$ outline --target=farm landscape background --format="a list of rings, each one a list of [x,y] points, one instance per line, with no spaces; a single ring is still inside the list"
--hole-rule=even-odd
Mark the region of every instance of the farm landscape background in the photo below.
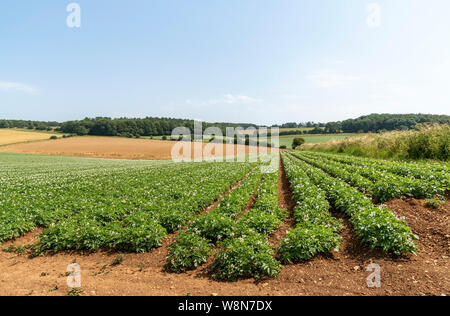
[[[348,134],[341,129],[330,131],[320,124],[308,127],[281,127],[281,137],[312,139],[294,150],[271,148],[255,162],[250,159],[261,147],[246,146],[245,140],[215,139],[216,145],[244,149],[247,159],[243,162],[191,162],[177,163],[170,161],[170,150],[179,139],[166,135],[77,136],[63,129],[64,124],[15,121],[21,126],[0,130],[1,185],[0,190],[0,238],[3,250],[0,255],[0,295],[342,295],[448,295],[450,290],[449,269],[450,236],[448,191],[450,187],[448,125],[435,120],[449,120],[444,116],[428,116],[429,120],[395,131]],[[396,151],[395,161],[365,157],[374,153],[366,143],[358,140],[370,137],[408,139],[410,145]],[[71,263],[78,263],[82,270],[82,288],[69,289],[67,285],[66,266]],[[382,267],[382,287],[368,288],[366,267],[374,263]],[[277,159],[277,172],[265,173],[261,167],[266,156]],[[435,148],[420,160],[406,159],[406,155],[419,151],[421,147]],[[325,152],[349,147],[359,156]],[[211,143],[211,138],[202,139],[202,148]],[[282,148],[291,148],[292,140],[287,144]]]
[[[279,314],[281,308],[301,311],[300,296],[450,296],[450,40],[450,0],[387,0],[244,0],[150,0],[107,1],[1,0],[0,5],[0,221],[0,296],[149,296],[167,312],[193,310],[200,314],[231,311],[260,311],[257,302]]]

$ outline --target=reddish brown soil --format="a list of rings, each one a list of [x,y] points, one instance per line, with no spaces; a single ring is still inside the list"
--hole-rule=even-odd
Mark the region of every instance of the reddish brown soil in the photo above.
[[[62,139],[11,145],[0,147],[0,152],[5,152],[67,156],[98,158],[127,159],[138,160],[167,160],[171,159],[172,148],[178,142],[141,139],[133,139],[113,137],[95,137],[88,136],[84,137],[75,137]],[[204,151],[204,158],[228,156],[232,156],[243,153],[257,153],[258,148],[240,145],[223,145],[222,153],[212,151],[207,149],[208,144],[203,143],[202,147]],[[190,157],[194,158],[194,147],[193,143],[189,143],[191,146],[191,153]]]
[[[359,242],[344,215],[337,213],[333,215],[344,219],[345,224],[342,247],[339,252],[319,256],[307,262],[284,267],[278,278],[256,282],[252,279],[231,283],[212,281],[209,277],[208,263],[194,271],[180,274],[169,273],[165,268],[165,258],[167,254],[167,247],[173,242],[173,235],[165,241],[162,247],[149,253],[141,254],[127,254],[122,264],[115,266],[110,266],[118,253],[101,252],[92,254],[86,254],[65,252],[51,256],[29,259],[27,255],[0,252],[0,295],[66,295],[69,289],[66,284],[66,266],[75,261],[81,265],[83,295],[89,296],[102,295],[198,295],[206,296],[216,295],[293,295],[446,295],[450,295],[450,266],[449,262],[450,236],[450,201],[437,210],[426,208],[423,201],[411,199],[406,201],[397,200],[386,203],[400,216],[404,216],[413,230],[421,239],[417,242],[421,249],[417,256],[395,257],[370,250]],[[365,270],[370,263],[378,263],[381,267],[381,288],[369,289],[366,284],[366,279],[370,273]],[[283,172],[280,183],[280,204],[291,210],[293,203],[289,196]],[[12,242],[4,243],[2,247],[12,245],[24,245],[32,243],[41,230],[37,230]],[[285,223],[285,228],[289,228],[293,223]]]
[[[280,243],[285,237],[290,229],[295,228],[295,221],[293,218],[293,214],[295,203],[292,197],[292,192],[288,181],[285,172],[281,157],[280,156],[279,169],[278,194],[279,203],[279,207],[286,210],[290,214],[274,233],[269,240],[275,250],[277,249]]]

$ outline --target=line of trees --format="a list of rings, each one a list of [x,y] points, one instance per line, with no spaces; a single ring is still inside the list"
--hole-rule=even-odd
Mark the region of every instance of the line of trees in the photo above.
[[[52,128],[60,126],[60,123],[51,121],[49,122],[38,121],[20,120],[0,120],[0,128],[21,128],[41,130],[51,130]]]
[[[274,125],[274,127],[287,128],[302,128],[309,127],[314,129],[303,131],[284,131],[280,132],[280,135],[319,134],[352,133],[367,133],[371,132],[376,133],[382,131],[389,131],[413,129],[418,124],[427,123],[450,124],[450,116],[446,115],[418,114],[370,114],[372,115],[362,116],[358,118],[326,123],[316,123],[312,122],[302,123],[287,123],[280,125]]]
[[[194,120],[190,120],[166,118],[155,118],[149,117],[141,119],[121,118],[117,119],[113,119],[105,117],[99,117],[95,118],[88,118],[78,121],[71,121],[62,123],[58,130],[64,133],[68,133],[80,135],[115,136],[164,136],[171,135],[173,130],[178,127],[186,127],[194,132]],[[209,127],[217,127],[221,129],[224,135],[226,134],[226,127],[236,127],[240,126],[246,128],[257,125],[247,124],[213,123],[202,123],[203,130]]]
[[[294,122],[286,123],[279,125],[273,125],[273,127],[286,128],[284,129],[291,128],[310,128],[321,127],[325,127],[326,123],[316,123],[311,121],[309,122],[304,122],[296,123]]]
[[[363,116],[355,119],[350,119],[340,122],[330,122],[325,125],[325,133],[356,133],[360,132],[364,133],[373,132],[401,130],[406,130],[414,128],[417,124],[426,123],[450,124],[450,116],[446,115],[415,114],[372,114],[367,116]]]
[[[112,119],[107,117],[99,117],[95,118],[85,118],[84,120],[70,121],[62,123],[19,120],[0,120],[0,128],[22,128],[42,130],[49,130],[57,126],[57,131],[70,134],[85,135],[110,136],[125,136],[129,137],[144,136],[162,136],[171,135],[173,129],[177,127],[186,127],[193,131],[194,129],[194,120],[149,117],[141,119],[127,118]],[[426,123],[450,124],[450,116],[446,115],[411,114],[372,114],[354,119],[350,119],[343,121],[324,123],[316,123],[312,122],[302,123],[286,123],[282,125],[275,125],[272,127],[287,128],[302,128],[309,127],[309,130],[302,130],[280,131],[280,136],[291,135],[314,134],[349,133],[362,133],[399,130],[406,130],[414,128],[417,124]],[[245,128],[252,127],[258,128],[258,126],[253,124],[209,123],[203,123],[203,130],[209,127],[219,127],[225,136],[227,127],[241,127]],[[267,135],[270,138],[270,128]]]

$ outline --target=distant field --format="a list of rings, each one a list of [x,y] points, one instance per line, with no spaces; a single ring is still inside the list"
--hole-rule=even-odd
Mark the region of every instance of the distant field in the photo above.
[[[142,139],[135,139],[112,137],[83,136],[55,140],[51,140],[37,143],[29,143],[9,145],[0,147],[0,152],[39,154],[80,157],[101,158],[144,160],[167,160],[171,159],[171,153],[173,146],[178,142]],[[238,148],[241,153],[256,153],[258,147],[251,147],[240,145],[223,145],[223,153],[210,153],[204,155],[208,158],[212,156],[225,156],[229,152],[237,154]],[[202,146],[205,151],[205,147],[209,145],[203,142]],[[191,150],[193,154],[193,143],[191,143]],[[48,133],[44,137],[48,139]],[[234,157],[234,154],[229,155]]]
[[[19,143],[32,141],[49,139],[51,133],[45,132],[41,132],[27,131],[12,129],[0,129],[0,145],[5,145]]]
[[[280,128],[280,132],[294,132],[303,131],[301,132],[313,130],[313,128],[307,127],[303,128]]]
[[[326,142],[332,140],[339,140],[346,139],[350,137],[366,135],[364,134],[328,134],[326,135],[298,135],[280,136],[280,146],[286,145],[288,147],[292,146],[293,139],[296,138],[304,138],[306,142],[306,144],[316,144]]]
[[[304,135],[292,135],[280,136],[280,146],[286,145],[289,149],[292,145],[294,138],[303,138],[306,140],[306,144],[316,144],[330,141],[331,140],[341,140],[356,136],[363,136],[367,134],[323,134],[313,135],[308,134]],[[156,136],[152,139],[158,140],[162,140],[162,136]],[[280,129],[280,131],[284,131],[288,130],[292,131],[301,129]],[[207,142],[209,141],[210,137],[204,137],[204,141]],[[215,137],[218,139],[223,139],[226,137]],[[308,130],[306,127],[300,130]],[[167,139],[170,139],[170,136],[167,136]],[[149,139],[149,136],[144,138]]]

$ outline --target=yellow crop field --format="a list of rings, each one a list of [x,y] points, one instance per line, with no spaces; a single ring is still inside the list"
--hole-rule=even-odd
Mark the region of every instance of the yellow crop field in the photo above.
[[[12,129],[0,129],[0,145],[4,145],[24,142],[40,140],[49,139],[51,135],[47,133],[21,131]]]

